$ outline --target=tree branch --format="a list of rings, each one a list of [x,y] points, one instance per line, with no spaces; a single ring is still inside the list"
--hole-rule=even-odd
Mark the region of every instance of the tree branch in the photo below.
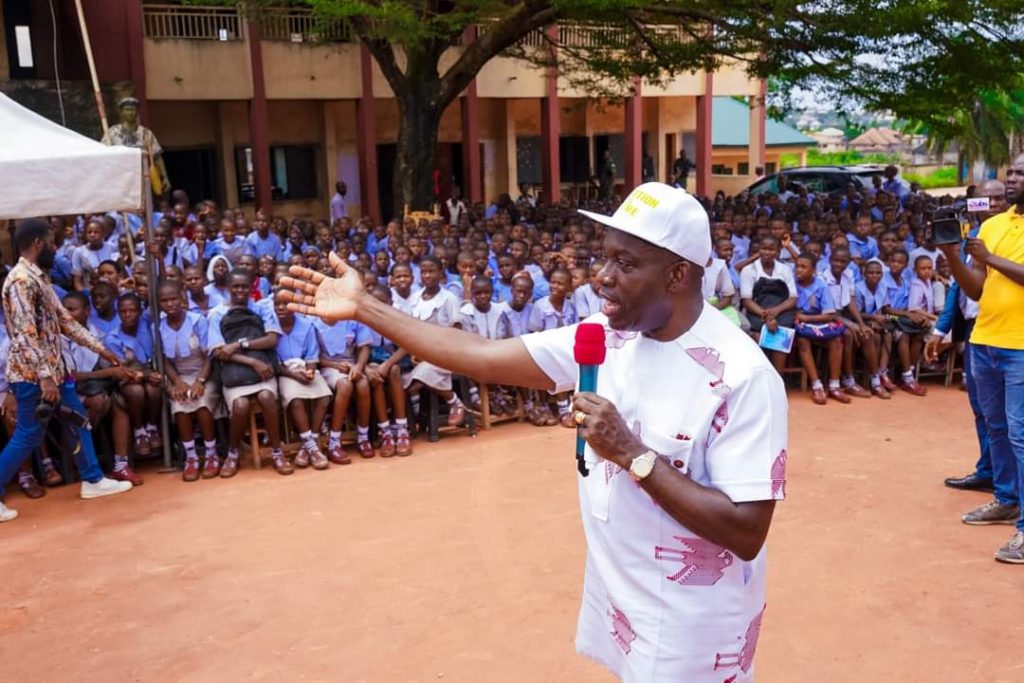
[[[454,100],[470,83],[484,65],[490,60],[496,57],[532,31],[550,24],[558,18],[560,11],[552,7],[546,1],[527,1],[514,12],[495,24],[465,47],[460,57],[446,72],[441,79],[438,98],[442,108]]]
[[[351,18],[351,24],[354,32],[366,46],[377,62],[383,74],[397,97],[402,92],[406,90],[407,80],[396,62],[394,50],[388,42],[382,39],[372,37],[372,28],[369,21],[364,18]]]

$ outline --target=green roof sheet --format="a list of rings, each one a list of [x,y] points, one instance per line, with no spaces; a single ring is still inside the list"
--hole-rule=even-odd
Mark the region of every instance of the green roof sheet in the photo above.
[[[747,147],[749,143],[749,106],[730,97],[713,97],[712,143],[713,147]],[[765,128],[766,146],[816,145],[816,141],[790,126],[776,119],[767,118]]]

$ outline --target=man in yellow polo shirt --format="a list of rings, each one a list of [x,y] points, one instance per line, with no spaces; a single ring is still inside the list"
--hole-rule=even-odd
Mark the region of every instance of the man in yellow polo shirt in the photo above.
[[[1005,183],[1009,210],[985,220],[976,238],[969,238],[965,247],[970,263],[964,265],[957,256],[958,244],[940,246],[957,282],[967,296],[978,301],[979,311],[970,340],[971,364],[978,390],[978,396],[989,435],[994,477],[997,483],[995,500],[964,515],[963,522],[971,524],[1016,524],[1016,532],[1008,542],[996,551],[995,558],[1003,562],[1024,564],[1024,519],[1021,515],[1021,497],[1024,490],[1024,155],[1020,155],[1010,164]]]

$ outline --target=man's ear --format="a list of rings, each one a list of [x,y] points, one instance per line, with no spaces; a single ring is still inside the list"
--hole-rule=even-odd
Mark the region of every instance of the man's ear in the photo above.
[[[692,272],[695,266],[689,262],[684,260],[678,260],[669,266],[666,272],[666,280],[668,292],[677,293],[686,289],[690,280],[694,276]]]

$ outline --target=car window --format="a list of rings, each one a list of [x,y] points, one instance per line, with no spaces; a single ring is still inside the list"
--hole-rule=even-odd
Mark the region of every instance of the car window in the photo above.
[[[751,186],[749,192],[751,194],[778,193],[777,175],[772,175],[758,182]]]
[[[849,175],[840,173],[830,173],[825,175],[825,191],[829,193],[840,191],[845,191],[847,184],[852,181]]]
[[[790,178],[791,186],[800,186],[805,188],[809,191],[814,193],[826,191],[826,183],[823,175],[819,173],[802,173],[798,174],[793,174]]]

